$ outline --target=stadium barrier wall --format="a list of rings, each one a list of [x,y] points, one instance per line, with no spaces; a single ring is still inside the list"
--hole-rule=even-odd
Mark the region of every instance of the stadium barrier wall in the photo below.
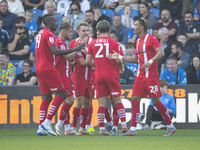
[[[31,128],[37,128],[39,121],[39,114],[40,104],[42,99],[39,86],[8,86],[6,87],[0,87],[0,129],[13,129],[18,128],[16,129]],[[199,99],[200,91],[200,85],[187,85],[183,86],[177,85],[175,86],[170,86],[167,90],[168,93],[174,96],[176,103],[176,116],[172,119],[177,128],[200,128],[200,103]],[[122,85],[122,101],[126,110],[126,114],[128,126],[130,126],[131,114],[131,105],[132,89],[132,85]],[[93,126],[98,126],[97,113],[98,105],[98,101],[95,97],[93,100],[93,105],[94,111],[92,120]],[[146,114],[147,109],[149,104],[149,98],[142,98],[140,105],[140,109],[142,113]],[[57,113],[51,122],[54,124],[58,118]],[[70,111],[70,114],[72,114],[73,107]],[[72,122],[72,116],[69,121]],[[142,123],[146,122],[144,117],[144,119]],[[61,108],[57,111],[60,112]],[[55,97],[54,93],[52,97]]]

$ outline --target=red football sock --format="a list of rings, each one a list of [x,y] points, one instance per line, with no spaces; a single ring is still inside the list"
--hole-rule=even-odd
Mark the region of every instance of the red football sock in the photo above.
[[[164,119],[167,125],[170,125],[171,123],[171,119],[169,115],[169,112],[168,112],[166,107],[159,101],[160,102],[158,102],[155,104],[154,104]]]
[[[118,126],[119,120],[119,116],[118,116],[116,107],[113,107],[113,126],[119,127]]]
[[[79,120],[80,109],[79,109],[75,107],[74,106],[73,112],[72,125],[72,127],[76,127],[77,126],[78,118]]]
[[[105,117],[107,121],[107,122],[111,122],[112,120],[109,109],[108,108],[107,106],[105,109]]]
[[[135,100],[132,100],[132,105],[131,120],[131,127],[136,127],[137,125],[138,120],[139,118],[140,106],[140,102]]]
[[[116,107],[117,111],[117,115],[118,114],[121,121],[122,122],[126,122],[126,116],[125,109],[122,103],[120,102],[121,103],[117,103]]]
[[[46,117],[47,112],[49,104],[50,104],[50,102],[44,99],[43,101],[42,99],[42,102],[40,106],[40,120],[39,124],[41,125],[44,121]]]
[[[67,103],[66,103],[62,106],[60,114],[59,119],[64,121],[64,124],[69,124],[69,111],[72,105],[71,105]]]
[[[86,122],[88,113],[88,108],[81,108],[80,113],[80,127],[83,129],[85,129]]]
[[[90,125],[92,120],[93,110],[92,100],[91,103],[89,110],[88,108],[88,115],[86,123],[86,125]]]
[[[47,119],[52,120],[53,117],[56,113],[60,105],[63,103],[64,99],[64,98],[58,95],[54,100],[51,105],[51,107],[48,114]]]
[[[105,111],[105,108],[101,106],[100,106],[98,110],[97,116],[98,120],[99,128],[104,127]]]

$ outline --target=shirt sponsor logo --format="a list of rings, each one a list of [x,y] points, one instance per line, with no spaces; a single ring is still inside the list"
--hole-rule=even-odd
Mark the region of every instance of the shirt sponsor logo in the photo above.
[[[112,95],[117,95],[121,93],[118,92],[111,92]]]
[[[52,88],[50,89],[52,92],[57,90],[57,88]]]

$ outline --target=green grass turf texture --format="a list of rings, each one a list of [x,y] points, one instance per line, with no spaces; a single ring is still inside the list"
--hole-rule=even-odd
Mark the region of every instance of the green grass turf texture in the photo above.
[[[165,134],[166,130],[137,130],[138,136],[134,137],[107,136],[98,136],[99,131],[96,129],[94,135],[70,136],[37,136],[36,134],[36,130],[30,129],[14,129],[12,130],[0,130],[0,150],[200,150],[200,129],[177,129],[177,131],[172,137],[167,137],[161,136]]]

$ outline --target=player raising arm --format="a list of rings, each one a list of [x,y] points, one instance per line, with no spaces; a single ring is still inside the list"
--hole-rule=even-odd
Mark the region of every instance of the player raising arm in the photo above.
[[[45,28],[41,29],[38,34],[37,36],[36,43],[36,72],[40,86],[43,101],[42,102],[40,108],[40,120],[37,135],[46,135],[50,134],[51,135],[56,136],[56,133],[52,130],[51,125],[51,121],[53,117],[56,113],[59,107],[63,102],[65,100],[66,96],[65,90],[64,90],[62,81],[59,75],[56,70],[54,62],[55,62],[54,57],[54,55],[63,55],[71,53],[75,51],[79,51],[85,47],[85,44],[81,44],[76,47],[72,49],[64,50],[58,49],[55,41],[55,37],[52,31],[55,31],[57,27],[58,26],[56,17],[52,15],[47,15],[43,17],[43,22],[45,26]],[[48,115],[47,116],[47,111],[50,103],[52,99],[52,92],[55,92],[57,96],[55,98],[51,105]]]
[[[155,37],[147,33],[147,23],[144,19],[140,18],[138,18],[134,23],[134,29],[135,33],[139,35],[140,38],[136,41],[136,47],[135,56],[126,58],[116,53],[110,55],[109,57],[113,59],[121,59],[124,61],[135,63],[139,63],[139,69],[137,73],[137,76],[133,85],[132,100],[131,128],[130,129],[127,133],[121,134],[121,136],[137,136],[136,127],[139,118],[140,106],[140,101],[142,97],[146,97],[149,95],[152,99],[153,104],[154,104],[166,122],[167,124],[167,131],[165,135],[166,136],[170,136],[177,131],[173,124],[169,116],[169,112],[168,112],[166,107],[161,103],[159,98],[161,95],[159,82],[158,65],[157,61],[163,57],[164,53],[159,42],[158,41]]]

